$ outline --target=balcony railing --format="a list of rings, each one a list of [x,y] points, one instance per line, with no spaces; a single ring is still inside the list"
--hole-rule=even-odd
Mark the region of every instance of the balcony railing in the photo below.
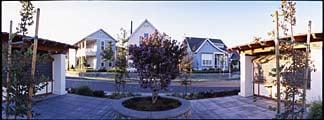
[[[96,55],[96,51],[92,49],[85,49],[85,55],[88,56],[95,56]]]
[[[82,48],[84,49],[79,49],[77,52],[76,56],[96,56],[96,49],[95,51],[92,47],[91,49],[89,48],[86,49]]]

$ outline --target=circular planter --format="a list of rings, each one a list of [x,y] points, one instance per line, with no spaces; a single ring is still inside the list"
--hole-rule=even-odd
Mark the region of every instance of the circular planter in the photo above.
[[[160,96],[162,97],[176,100],[180,102],[182,104],[178,107],[173,109],[162,111],[140,111],[127,108],[121,104],[125,101],[137,97],[131,97],[125,98],[118,100],[114,101],[113,104],[114,118],[117,119],[163,119],[180,118],[184,119],[186,118],[190,118],[191,116],[191,103],[187,100],[175,97],[167,96]],[[146,97],[144,96],[139,96],[142,97]]]

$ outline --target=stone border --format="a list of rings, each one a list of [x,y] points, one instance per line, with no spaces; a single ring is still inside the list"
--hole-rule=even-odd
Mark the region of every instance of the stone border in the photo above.
[[[125,118],[128,119],[128,118],[133,119],[160,119],[179,118],[190,118],[191,116],[191,105],[190,101],[183,99],[175,97],[167,96],[160,96],[162,97],[171,99],[175,99],[179,101],[180,101],[181,104],[180,107],[169,110],[163,111],[155,111],[151,112],[145,111],[139,111],[127,108],[122,105],[123,102],[130,99],[140,97],[148,97],[146,96],[139,96],[135,97],[130,97],[117,100],[113,102],[114,118],[117,119]]]

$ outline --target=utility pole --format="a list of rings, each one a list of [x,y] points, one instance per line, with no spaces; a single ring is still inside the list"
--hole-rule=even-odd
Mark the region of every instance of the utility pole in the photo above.
[[[36,23],[35,34],[33,46],[32,64],[31,76],[33,81],[35,81],[35,74],[36,64],[37,50],[38,38],[38,34],[39,20],[40,10],[38,7],[37,12]],[[32,98],[33,94],[34,84],[32,83],[29,88],[29,99],[28,108],[32,109]],[[31,111],[30,109],[27,113],[27,119],[31,119]]]
[[[10,76],[11,68],[10,70],[11,66],[11,57],[12,45],[11,45],[13,37],[12,34],[12,21],[10,21],[10,28],[9,37],[8,46],[7,65],[7,83],[6,87],[7,85],[6,90],[6,104],[7,102],[6,107],[6,119],[9,119],[9,113],[10,95],[8,89],[9,91],[10,85]]]
[[[309,57],[310,47],[311,27],[311,21],[308,21],[308,26],[307,30],[308,28],[307,36],[306,51],[306,61],[305,65],[306,69],[305,67],[306,72],[304,77],[305,77],[304,81],[303,94],[303,111],[301,119],[303,119],[303,115],[306,109],[306,91],[309,78],[308,76],[309,76],[308,58]]]
[[[279,116],[280,112],[280,82],[279,67],[280,67],[279,64],[279,53],[280,55],[279,50],[279,31],[278,16],[278,12],[276,9],[275,13],[275,17],[274,15],[275,19],[275,50],[276,66],[276,76],[277,92],[277,113]]]

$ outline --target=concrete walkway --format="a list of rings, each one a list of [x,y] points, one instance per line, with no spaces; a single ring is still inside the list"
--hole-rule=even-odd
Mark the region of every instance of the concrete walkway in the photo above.
[[[112,118],[112,112],[111,108],[112,100],[110,99],[101,98],[84,96],[71,94],[65,94],[67,95],[63,95],[44,100],[39,102],[34,105],[33,109],[35,112],[41,114],[36,117],[36,119],[54,119],[52,118],[59,119],[107,119]]]
[[[34,106],[33,110],[41,114],[35,118],[44,119],[52,118],[61,119],[112,119],[112,112],[111,105],[113,100],[111,99],[100,98],[83,96],[71,94],[66,95],[58,96],[47,99],[37,102]],[[195,100],[191,100],[192,106],[192,118],[201,119],[206,119],[210,118],[219,119],[233,118],[240,119],[247,119],[251,118],[258,119],[270,119],[275,116],[275,112],[267,109],[269,105],[273,106],[276,104],[272,101],[258,98],[257,102],[253,102],[253,98],[246,98],[239,96],[231,96],[227,97],[224,97],[208,99]]]
[[[271,119],[275,117],[276,113],[275,111],[271,111],[267,108],[270,106],[274,107],[275,106],[275,102],[273,101],[261,98],[256,98],[259,99],[255,102],[254,103],[252,97],[245,98],[240,96],[229,96],[227,97],[213,98],[209,99],[193,100],[191,101],[192,107],[192,118],[195,119]]]

